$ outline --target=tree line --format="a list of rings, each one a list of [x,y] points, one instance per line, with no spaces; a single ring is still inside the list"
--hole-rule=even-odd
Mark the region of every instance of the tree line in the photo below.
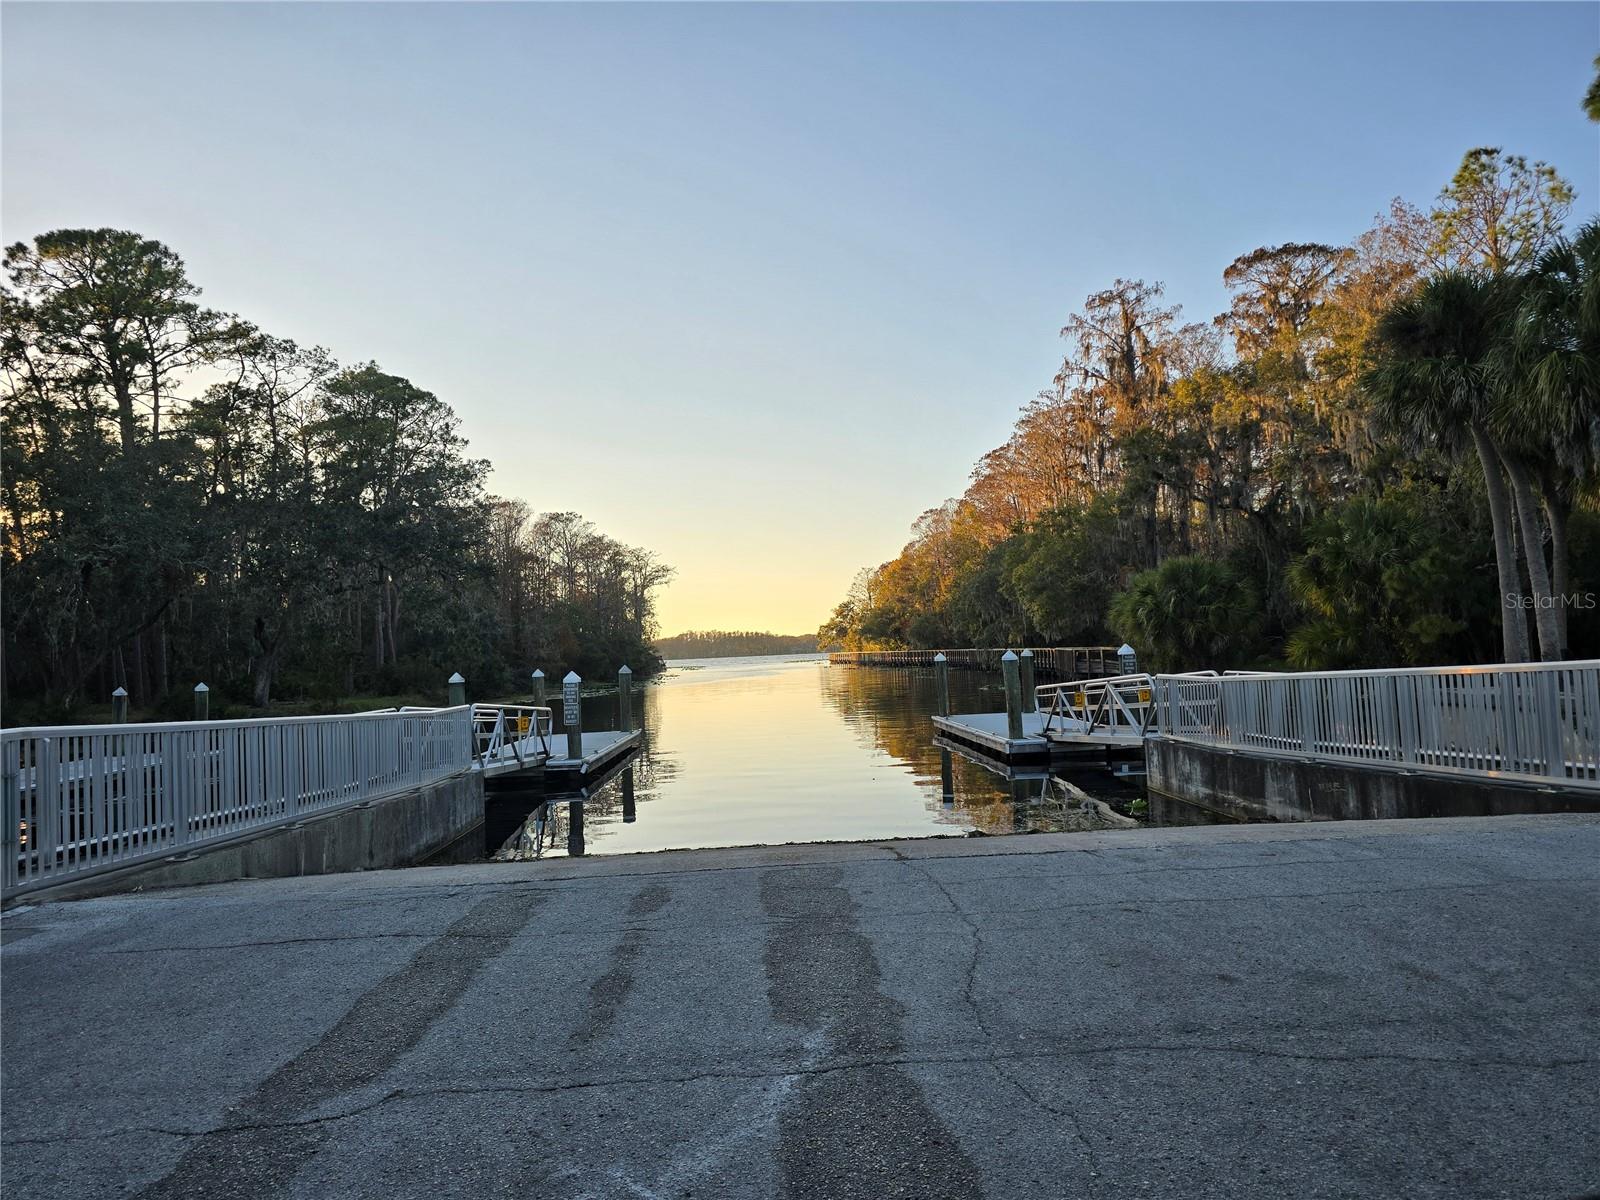
[[[753,656],[798,653],[815,653],[818,647],[816,635],[784,635],[762,632],[708,630],[704,631],[689,631],[670,637],[656,639],[655,649],[665,659],[684,659]]]
[[[1088,297],[1060,331],[1068,349],[1051,384],[1021,411],[1010,439],[978,462],[965,495],[923,513],[896,559],[860,574],[818,635],[824,645],[852,648],[1130,641],[1159,669],[1288,664],[1305,669],[1557,658],[1600,653],[1593,592],[1600,587],[1595,467],[1600,443],[1600,223],[1565,232],[1575,192],[1553,167],[1490,147],[1472,149],[1428,209],[1398,200],[1350,244],[1294,243],[1254,248],[1223,269],[1231,304],[1211,321],[1189,322],[1155,282],[1119,279]]]
[[[269,334],[245,319],[204,307],[180,257],[160,242],[114,229],[66,229],[6,249],[0,360],[6,458],[0,504],[0,568],[4,573],[3,697],[8,721],[69,716],[122,686],[138,709],[182,714],[194,682],[205,680],[223,704],[439,693],[451,671],[462,671],[477,696],[522,689],[531,668],[607,675],[625,660],[640,674],[655,670],[653,594],[671,574],[649,552],[619,544],[570,511],[536,515],[525,503],[486,494],[487,461],[472,457],[448,403],[372,362],[341,366],[326,351]]]

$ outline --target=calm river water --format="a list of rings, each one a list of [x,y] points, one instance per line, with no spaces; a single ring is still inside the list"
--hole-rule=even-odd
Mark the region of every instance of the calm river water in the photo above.
[[[957,754],[949,754],[950,792],[942,782],[945,752],[934,744],[935,679],[931,672],[832,667],[819,655],[673,661],[664,675],[634,691],[635,720],[642,718],[645,745],[628,770],[591,789],[580,806],[565,802],[535,808],[511,796],[491,801],[487,832],[488,853],[499,858],[940,835],[997,834],[1069,827],[1079,803],[1042,777],[1009,780]],[[999,711],[1004,705],[998,674],[951,672],[953,711]],[[1121,780],[1100,769],[1078,768],[1071,778],[1079,787],[1123,809],[1140,795],[1137,781]],[[603,695],[584,698],[584,725],[591,729],[616,728],[616,697]]]

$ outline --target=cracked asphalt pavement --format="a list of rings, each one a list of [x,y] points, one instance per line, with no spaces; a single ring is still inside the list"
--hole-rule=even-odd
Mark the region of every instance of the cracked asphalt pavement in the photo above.
[[[260,881],[15,908],[0,921],[0,1185],[6,1197],[817,1197],[1579,1197],[1600,1187],[1600,817],[1543,816],[1139,831],[682,852]]]

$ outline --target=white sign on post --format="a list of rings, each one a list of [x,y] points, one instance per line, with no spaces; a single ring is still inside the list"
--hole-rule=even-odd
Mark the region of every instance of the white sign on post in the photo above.
[[[572,673],[563,682],[563,720],[566,727],[571,728],[579,724],[580,716],[579,679]]]

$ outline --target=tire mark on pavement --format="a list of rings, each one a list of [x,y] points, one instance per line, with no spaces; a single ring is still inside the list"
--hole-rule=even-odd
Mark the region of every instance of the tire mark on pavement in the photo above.
[[[575,1048],[590,1044],[607,1032],[614,1023],[634,986],[636,964],[643,951],[646,931],[635,927],[628,929],[613,950],[607,971],[591,985],[584,1023],[571,1035],[570,1044]],[[647,885],[634,895],[628,906],[629,918],[639,919],[657,912],[670,901],[672,893],[669,887],[659,883]]]
[[[850,1070],[809,1073],[792,1092],[780,1115],[778,1156],[785,1197],[876,1200],[886,1196],[937,1196],[951,1200],[969,1200],[983,1195],[977,1169],[909,1074],[902,1067],[885,1062]],[[771,871],[761,876],[761,904],[771,919],[764,958],[770,1006],[778,1020],[824,1037],[828,1053],[870,1060],[901,1053],[903,1008],[881,992],[881,971],[870,939],[858,928],[855,902],[842,883],[842,869],[826,867]]]
[[[229,1108],[221,1124],[183,1154],[170,1172],[138,1193],[142,1200],[258,1197],[280,1194],[331,1133],[327,1123],[300,1123],[328,1100],[371,1084],[413,1048],[439,1019],[448,1014],[484,965],[506,950],[549,895],[541,891],[499,893],[482,900],[419,951],[407,964],[368,990],[342,1018],[313,1044],[268,1076],[253,1093]]]

